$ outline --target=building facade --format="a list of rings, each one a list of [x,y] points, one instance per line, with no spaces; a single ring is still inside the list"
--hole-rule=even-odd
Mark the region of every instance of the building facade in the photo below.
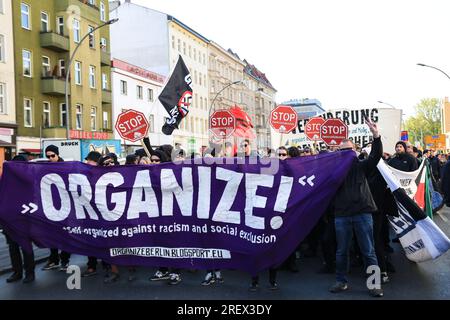
[[[172,144],[173,140],[172,136],[166,136],[160,132],[167,114],[157,98],[160,93],[165,80],[163,76],[117,59],[113,59],[112,64],[112,74],[113,110],[113,118],[115,122],[119,114],[128,109],[136,110],[145,114],[149,122],[150,127],[149,131],[149,135],[152,145],[157,146],[165,144]],[[114,129],[115,140],[120,138],[124,155],[134,153],[136,149],[142,148],[142,144],[139,141],[134,143],[121,139],[117,131]]]
[[[292,107],[296,110],[299,119],[305,119],[310,118],[323,113],[325,112],[319,100],[315,99],[311,99],[305,98],[307,99],[296,99],[290,100],[286,102],[283,102],[282,105],[287,105]]]
[[[41,140],[45,138],[106,139],[112,138],[112,101],[110,72],[111,62],[109,50],[109,25],[104,26],[90,35],[81,43],[86,34],[107,22],[109,18],[109,4],[107,0],[21,0],[13,2],[14,53],[15,57],[17,121],[18,126],[17,148],[21,151],[41,152]],[[79,45],[70,68],[69,91],[69,109],[65,102],[65,80],[70,57]]]
[[[5,160],[10,160],[16,151],[16,136],[17,128],[16,119],[15,88],[14,61],[13,24],[13,17],[11,0],[0,0],[0,176],[2,172],[2,165]]]
[[[119,22],[111,27],[112,51],[112,57],[135,65],[146,70],[150,70],[164,76],[169,77],[178,60],[178,55],[182,56],[192,76],[193,99],[189,114],[182,122],[179,129],[173,132],[173,143],[181,145],[181,147],[189,152],[199,152],[202,146],[208,146],[208,108],[209,104],[208,85],[208,68],[207,61],[209,40],[172,16],[128,2],[120,4],[116,2],[110,16],[114,18],[119,18]],[[133,37],[128,36],[133,33]]]
[[[257,138],[257,145],[258,149],[269,147],[275,148],[278,145],[273,141],[269,120],[270,114],[276,105],[276,90],[272,85],[266,76],[266,75],[253,65],[248,62],[249,61],[244,60],[245,65],[244,72],[245,73],[250,85],[251,97],[254,93],[254,122]]]

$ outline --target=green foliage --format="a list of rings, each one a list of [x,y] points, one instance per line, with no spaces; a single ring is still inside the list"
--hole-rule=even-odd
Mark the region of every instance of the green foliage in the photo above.
[[[442,100],[434,98],[428,98],[426,99],[422,99],[415,107],[416,114],[412,117],[408,118],[405,122],[405,130],[407,130],[409,134],[411,142],[419,141],[422,145],[424,144],[423,139],[426,135],[437,135],[441,133],[441,116]]]

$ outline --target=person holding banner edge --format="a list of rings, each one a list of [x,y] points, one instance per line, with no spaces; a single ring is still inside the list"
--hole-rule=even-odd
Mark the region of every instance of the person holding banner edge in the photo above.
[[[335,216],[335,224],[337,245],[336,258],[336,283],[328,290],[333,293],[337,293],[348,290],[348,281],[346,276],[349,269],[349,251],[354,230],[362,253],[364,258],[366,267],[373,266],[378,266],[378,263],[374,247],[372,212],[378,210],[371,194],[367,179],[368,174],[377,168],[376,167],[382,156],[383,149],[380,135],[377,126],[367,118],[366,123],[374,137],[372,149],[368,158],[361,161],[356,158],[356,152],[354,161],[342,185],[338,190],[334,200]],[[339,148],[341,151],[352,150],[355,152],[355,145],[351,140],[347,139],[342,141]],[[382,297],[381,279],[376,287],[369,289],[370,295],[374,297]]]

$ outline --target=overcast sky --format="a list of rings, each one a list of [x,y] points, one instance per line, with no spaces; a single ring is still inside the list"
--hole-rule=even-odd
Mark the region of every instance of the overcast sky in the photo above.
[[[263,71],[277,90],[277,103],[296,98],[315,98],[321,101],[324,109],[369,107],[378,106],[378,99],[404,110],[407,116],[413,113],[413,107],[423,98],[431,97],[442,98],[450,95],[450,80],[443,74],[433,69],[415,66],[419,62],[437,67],[450,74],[450,1],[446,0],[338,0],[220,0],[132,0],[132,2],[158,10],[174,16],[207,38],[215,41],[225,48],[230,48]]]

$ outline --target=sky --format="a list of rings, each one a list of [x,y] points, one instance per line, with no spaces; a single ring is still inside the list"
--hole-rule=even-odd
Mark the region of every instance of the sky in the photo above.
[[[174,16],[207,38],[219,43],[223,48],[230,48],[263,72],[278,92],[275,100],[279,103],[292,99],[310,98],[320,100],[324,109],[376,107],[390,107],[376,102],[382,101],[402,110],[406,117],[414,114],[414,106],[424,98],[442,98],[450,96],[450,79],[437,70],[415,65],[421,63],[437,67],[450,75],[450,1],[446,0],[281,0],[274,1],[263,0],[132,0],[130,1]]]

